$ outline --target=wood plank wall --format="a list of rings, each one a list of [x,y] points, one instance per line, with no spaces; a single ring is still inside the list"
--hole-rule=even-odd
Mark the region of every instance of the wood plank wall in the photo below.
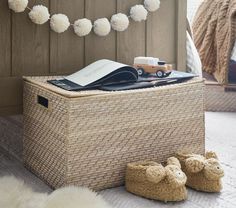
[[[80,38],[75,35],[72,28],[62,34],[57,34],[51,31],[48,23],[41,26],[37,26],[30,21],[26,12],[17,14],[8,9],[7,0],[1,0],[0,3],[0,107],[0,115],[21,113],[22,109],[22,76],[33,75],[45,75],[68,74],[78,70],[90,63],[101,58],[106,58],[130,64],[132,64],[134,56],[152,56],[161,58],[175,64],[179,70],[185,70],[186,60],[186,51],[185,47],[186,33],[186,0],[161,0],[161,8],[157,12],[149,14],[148,21],[144,22],[138,23],[132,21],[128,30],[121,33],[117,33],[113,31],[106,37],[99,37],[92,33],[88,36],[84,38]],[[86,17],[92,20],[103,17],[110,17],[117,12],[128,13],[131,6],[143,2],[143,0],[38,0],[29,0],[31,6],[38,4],[42,4],[49,7],[51,14],[58,13],[65,13],[73,23],[76,19]]]

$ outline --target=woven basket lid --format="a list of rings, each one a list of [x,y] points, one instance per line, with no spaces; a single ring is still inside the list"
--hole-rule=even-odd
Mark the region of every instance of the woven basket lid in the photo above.
[[[121,91],[113,91],[93,90],[73,91],[68,91],[55,86],[47,82],[48,80],[57,79],[62,79],[65,77],[61,76],[36,76],[32,77],[28,76],[24,76],[23,79],[24,81],[32,84],[42,88],[65,97],[72,98],[84,97],[93,96],[100,96],[109,94],[112,95],[124,94],[124,93],[128,94],[133,93],[143,92],[161,90],[167,90],[167,89],[179,87],[188,84],[193,84],[201,82],[203,82],[203,79],[199,78],[194,78],[188,81],[181,83],[177,84],[173,84],[156,87],[147,88],[131,90]]]

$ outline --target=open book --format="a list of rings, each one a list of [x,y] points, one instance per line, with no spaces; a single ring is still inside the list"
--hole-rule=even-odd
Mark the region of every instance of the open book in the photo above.
[[[166,78],[160,79],[154,76],[144,77],[139,77],[136,69],[130,66],[120,63],[109,60],[104,59],[95,62],[91,64],[77,72],[62,79],[56,80],[48,80],[48,82],[59,87],[69,91],[75,91],[93,89],[110,90],[108,91],[133,89],[149,87],[161,85],[170,83],[194,77],[195,75],[187,73],[181,72],[173,71],[170,76]]]

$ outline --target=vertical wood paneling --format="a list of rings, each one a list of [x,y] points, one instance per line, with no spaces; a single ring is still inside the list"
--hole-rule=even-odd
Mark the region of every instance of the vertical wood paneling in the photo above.
[[[0,0],[0,22],[1,20],[0,27],[0,48],[1,46],[0,53],[0,76],[4,77],[5,76],[10,76],[11,74],[11,13],[9,9],[8,10],[8,5],[7,1]]]
[[[149,17],[147,21],[147,56],[159,57],[163,60],[165,60],[170,63],[176,63],[176,50],[175,52],[176,44],[176,38],[177,36],[175,23],[176,13],[175,5],[176,1],[170,0],[165,0],[161,1],[161,6],[159,10],[157,12],[149,13]]]
[[[175,7],[177,11],[176,18],[176,24],[177,38],[175,42],[176,44],[176,53],[177,65],[177,69],[180,71],[186,71],[186,59],[187,55],[186,42],[186,34],[187,20],[186,16],[187,10],[187,5],[186,0],[178,0]]]
[[[49,70],[49,29],[48,24],[40,25],[33,24],[28,17],[28,10],[23,13],[13,13],[12,26],[12,76],[31,75],[41,75],[48,74]],[[29,1],[29,6],[33,7],[31,6],[38,4],[43,4],[41,5],[49,6],[48,0],[33,0]]]
[[[141,22],[134,22],[134,21],[130,19],[130,24],[129,28],[125,31],[117,34],[117,60],[128,64],[133,64],[133,61],[134,57],[139,56],[145,56],[146,51],[145,50],[146,31],[145,30],[145,21]],[[129,15],[130,9],[133,6],[140,3],[141,5],[143,2],[143,0],[133,1],[131,1],[117,0],[117,8],[118,12],[124,13],[128,15]]]
[[[3,108],[7,109],[8,108],[12,110],[17,108],[18,110],[20,105],[21,107],[22,105],[22,87],[23,83],[22,82],[22,78],[18,77],[4,77],[0,78],[0,112],[2,107]],[[6,111],[6,113],[10,113],[8,112]],[[20,110],[22,110],[21,108]]]
[[[84,38],[78,37],[74,32],[73,27],[70,27],[67,31],[61,34],[58,34],[52,31],[51,30],[50,37],[50,72],[55,72],[59,74],[66,74],[77,71],[84,67]],[[51,14],[61,13],[68,16],[71,23],[73,24],[75,20],[79,19],[84,17],[84,0],[63,0],[65,1],[57,0],[51,0],[50,6]]]
[[[57,34],[50,30],[49,23],[42,25],[34,25],[28,17],[28,10],[23,13],[16,14],[8,9],[7,0],[1,0],[0,5],[0,44],[1,48],[0,53],[0,96],[5,98],[0,100],[0,114],[21,112],[22,100],[22,85],[21,76],[34,75],[68,74],[78,70],[92,62],[104,58],[115,60],[132,65],[135,56],[146,56],[144,55],[159,57],[177,65],[177,70],[185,70],[186,60],[186,0],[162,0],[160,10],[154,13],[149,14],[147,22],[135,22],[131,20],[129,28],[124,32],[118,32],[112,31],[107,37],[100,37],[92,33],[84,38],[77,37],[74,33],[72,27],[66,32],[61,34]],[[87,17],[93,21],[99,18],[106,17],[110,19],[112,15],[119,12],[128,14],[131,7],[139,3],[143,3],[143,0],[138,0],[134,1],[128,0],[29,0],[29,6],[40,4],[48,6],[51,14],[59,13],[63,13],[67,15],[72,23],[77,19]]]
[[[93,31],[90,35],[85,38],[85,61],[86,65],[99,59],[105,58],[107,59],[116,60],[116,34],[113,30],[108,36],[104,37],[100,37],[96,35],[95,35]],[[105,17],[109,19],[112,15],[116,13],[116,0],[86,0],[85,9],[85,16],[93,21],[99,18],[103,18]]]

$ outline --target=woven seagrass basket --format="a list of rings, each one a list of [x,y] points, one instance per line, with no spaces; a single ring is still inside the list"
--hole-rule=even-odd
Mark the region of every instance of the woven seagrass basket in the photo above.
[[[204,88],[203,80],[196,78],[184,83],[145,89],[116,92],[107,92],[98,90],[75,92],[68,92],[46,83],[47,80],[56,77],[29,77],[24,79],[24,146],[23,154],[25,166],[41,178],[52,187],[56,188],[70,184],[89,187],[96,190],[119,186],[124,184],[125,171],[127,163],[142,160],[164,161],[178,151],[185,150],[197,153],[204,153],[204,104],[203,100]]]
[[[206,106],[205,110],[207,111],[220,112],[236,112],[236,91],[226,91],[223,86],[217,85],[209,84],[207,85],[206,86],[205,96],[206,98],[206,102],[205,106]]]

